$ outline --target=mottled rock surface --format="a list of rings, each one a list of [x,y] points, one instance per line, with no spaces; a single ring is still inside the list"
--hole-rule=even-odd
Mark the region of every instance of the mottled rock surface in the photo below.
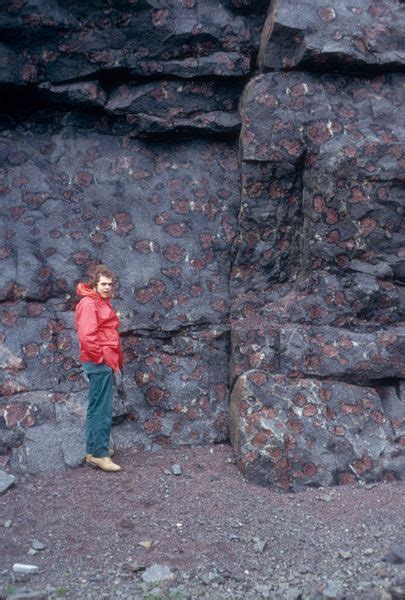
[[[231,391],[231,430],[237,458],[248,477],[281,490],[404,476],[404,363],[403,294],[405,255],[403,240],[403,81],[402,12],[399,2],[337,3],[239,0],[166,2],[163,7],[150,0],[108,4],[9,0],[0,7],[0,263],[0,464],[33,472],[78,465],[84,453],[83,432],[87,385],[81,370],[73,321],[76,284],[96,262],[106,262],[119,275],[114,303],[120,314],[125,363],[125,397],[115,398],[113,440],[116,446],[149,449],[229,440],[229,395]],[[278,445],[272,449],[261,411],[275,405],[280,414]],[[317,417],[297,411],[293,399],[303,386]],[[291,459],[288,428],[291,410],[297,423],[296,455]],[[286,463],[281,472],[269,456],[270,449],[282,452]],[[333,428],[344,431],[333,447]],[[252,430],[248,415],[259,415]]]
[[[259,59],[259,65],[262,70],[277,70],[297,67],[326,69],[335,68],[346,71],[373,68],[403,70],[405,59],[403,12],[400,2],[386,0],[354,2],[350,0],[337,0],[329,3],[324,0],[304,0],[298,4],[292,0],[273,0],[263,29]]]
[[[254,77],[246,87],[241,103],[242,126],[241,149],[242,194],[231,281],[232,344],[231,377],[234,384],[231,399],[231,433],[240,464],[249,479],[293,491],[303,485],[327,485],[359,479],[404,478],[403,402],[399,396],[404,376],[403,279],[403,163],[404,131],[400,113],[403,95],[403,57],[400,39],[403,20],[399,3],[367,2],[358,7],[343,1],[330,6],[318,1],[294,6],[288,1],[272,3],[262,34],[258,65],[264,71],[276,71]],[[360,406],[369,397],[372,416]],[[381,443],[366,438],[376,429]],[[353,465],[362,461],[361,474]]]
[[[385,460],[390,458],[395,449],[390,442],[390,426],[384,415],[380,398],[374,389],[335,381],[307,379],[289,379],[282,375],[270,375],[262,371],[251,370],[239,377],[234,386],[231,401],[231,439],[236,452],[241,458],[241,467],[250,480],[270,485],[288,491],[297,491],[304,486],[325,486],[380,479],[387,475],[392,478],[392,472],[385,473],[383,466]]]

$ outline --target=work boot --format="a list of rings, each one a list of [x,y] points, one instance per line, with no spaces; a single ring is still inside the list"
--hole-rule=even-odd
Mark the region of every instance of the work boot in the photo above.
[[[113,448],[109,448],[108,453],[109,451],[109,457],[115,456],[114,455],[114,450]],[[92,457],[92,454],[86,454],[85,459],[85,460],[88,464],[90,458]]]
[[[121,467],[112,461],[110,457],[102,457],[98,458],[93,456],[91,456],[87,461],[89,465],[100,468],[102,470],[110,472],[117,472],[121,470]]]

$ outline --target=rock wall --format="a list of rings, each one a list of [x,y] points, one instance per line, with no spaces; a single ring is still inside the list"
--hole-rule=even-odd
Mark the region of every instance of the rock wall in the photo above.
[[[319,0],[305,2],[241,0],[98,2],[11,0],[0,8],[1,161],[0,326],[0,461],[17,470],[38,471],[79,464],[83,456],[83,423],[87,386],[81,372],[73,323],[76,284],[94,262],[106,262],[120,276],[114,305],[119,309],[125,358],[126,400],[115,399],[113,438],[118,447],[154,448],[228,440],[230,434],[239,463],[249,479],[283,490],[364,480],[403,478],[404,417],[403,316],[400,294],[405,276],[402,234],[401,92],[403,88],[400,2],[335,2],[332,8]]]
[[[86,278],[89,265],[105,261],[119,276],[115,305],[120,313],[125,362],[126,401],[115,399],[113,438],[118,447],[158,448],[166,445],[197,444],[228,440],[229,354],[230,350],[229,285],[232,249],[240,201],[240,178],[236,147],[241,123],[237,107],[242,90],[254,69],[266,6],[256,2],[171,1],[160,4],[152,0],[108,3],[95,1],[85,3],[73,1],[48,2],[12,1],[1,4],[0,74],[2,111],[0,149],[1,237],[0,252],[1,394],[0,433],[2,461],[19,470],[38,471],[78,464],[83,458],[83,425],[87,388],[78,359],[76,335],[73,326],[76,282]]]
[[[232,353],[231,438],[241,466],[248,478],[284,490],[296,490],[306,485],[316,486],[404,477],[404,368],[403,286],[404,282],[403,209],[404,160],[402,107],[403,89],[400,6],[395,2],[336,2],[328,6],[321,0],[299,3],[282,0],[271,4],[263,30],[259,54],[260,72],[246,87],[241,104],[242,126],[240,146],[242,194],[231,279],[232,317]]]

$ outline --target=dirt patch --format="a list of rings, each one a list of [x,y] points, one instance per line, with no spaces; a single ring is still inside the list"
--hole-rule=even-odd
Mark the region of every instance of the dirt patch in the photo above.
[[[388,589],[401,574],[402,565],[382,560],[390,548],[404,541],[405,506],[403,500],[403,486],[395,483],[308,490],[298,494],[278,494],[246,482],[234,463],[232,449],[225,444],[210,447],[167,450],[157,453],[126,451],[116,455],[124,470],[118,474],[107,474],[87,466],[48,475],[22,476],[0,499],[1,586],[5,597],[13,597],[25,588],[28,593],[38,592],[41,598],[287,598],[323,598],[390,599]],[[145,569],[154,564],[168,565],[173,576],[164,582],[145,583]],[[13,574],[12,567],[15,562],[38,565],[40,574],[27,577]],[[34,538],[47,546],[35,554],[30,551]],[[181,465],[181,475],[173,475],[173,464]]]

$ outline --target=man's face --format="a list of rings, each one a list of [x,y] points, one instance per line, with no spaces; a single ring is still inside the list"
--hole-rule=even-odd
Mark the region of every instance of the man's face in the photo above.
[[[103,298],[109,298],[111,294],[112,288],[113,282],[112,284],[112,279],[109,278],[101,275],[95,288],[94,288],[97,293]]]

